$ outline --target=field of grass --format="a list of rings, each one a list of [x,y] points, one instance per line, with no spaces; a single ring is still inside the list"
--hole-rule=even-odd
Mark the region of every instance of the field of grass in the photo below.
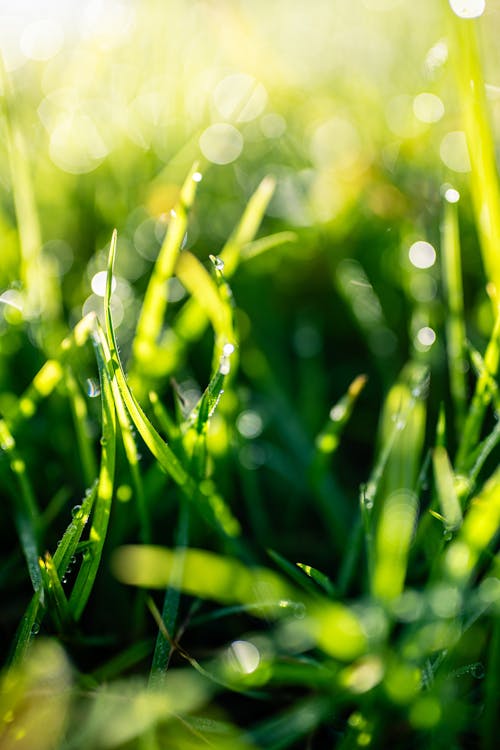
[[[305,7],[298,0],[98,1],[77,3],[0,7],[0,398],[1,599],[0,748],[4,750],[280,750],[497,748],[500,725],[500,437],[498,373],[500,361],[500,193],[495,152],[500,132],[500,11],[493,1],[316,0]]]

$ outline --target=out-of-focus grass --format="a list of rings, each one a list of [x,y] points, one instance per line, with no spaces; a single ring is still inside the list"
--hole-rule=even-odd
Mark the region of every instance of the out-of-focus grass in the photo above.
[[[394,0],[301,3],[109,2],[44,10],[25,5],[0,11],[0,38],[5,70],[1,85],[0,208],[0,482],[3,504],[0,626],[6,661],[0,693],[0,746],[8,748],[267,748],[496,746],[499,651],[498,335],[497,178],[494,150],[498,130],[496,8],[478,1],[410,4]]]

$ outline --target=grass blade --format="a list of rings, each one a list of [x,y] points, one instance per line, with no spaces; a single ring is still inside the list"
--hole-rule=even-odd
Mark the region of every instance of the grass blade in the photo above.
[[[462,429],[465,416],[466,401],[465,358],[465,346],[466,336],[464,320],[463,294],[458,220],[456,203],[445,200],[444,216],[441,229],[442,241],[442,273],[448,312],[446,323],[448,364],[451,392],[455,409],[455,422],[458,435]]]
[[[11,470],[15,478],[17,491],[13,496],[13,511],[14,519],[21,545],[26,561],[30,578],[35,593],[41,588],[42,582],[38,561],[39,553],[38,549],[39,543],[40,518],[35,497],[26,469],[25,463],[18,454],[15,441],[5,421],[0,419],[0,446],[9,458]]]
[[[486,274],[495,287],[495,308],[499,301],[498,296],[500,288],[500,261],[498,255],[498,249],[500,242],[500,191],[496,163],[495,147],[488,114],[476,26],[474,22],[459,18],[449,10],[450,24],[453,54],[455,59],[454,69],[458,77],[458,84],[463,121],[471,164],[471,194]]]
[[[188,214],[195,196],[198,179],[197,164],[194,164],[181,189],[179,200],[172,213],[167,232],[152,273],[144,299],[133,343],[133,355],[136,365],[143,377],[148,375],[146,370],[148,362],[154,358],[157,353],[158,342],[163,323],[168,301],[167,292],[167,280],[172,276],[187,228]],[[132,367],[132,373],[137,368]]]
[[[72,413],[74,426],[77,439],[78,453],[81,459],[84,482],[86,486],[90,486],[94,481],[97,475],[97,467],[94,454],[93,446],[85,428],[88,418],[87,404],[81,393],[80,389],[71,369],[67,367],[65,377],[65,381]]]
[[[112,382],[118,384],[114,394],[119,392],[132,421],[148,448],[165,470],[179,486],[187,498],[193,501],[204,517],[220,532],[225,536],[237,536],[240,530],[239,523],[232,515],[220,496],[216,495],[211,486],[204,484],[199,485],[188,472],[169,446],[161,437],[144,413],[129,386],[118,353],[110,308],[111,286],[112,274],[116,250],[116,231],[114,231],[110,247],[105,303],[106,338],[104,342],[109,349],[109,359],[113,375]]]
[[[439,446],[434,449],[433,456],[433,463],[435,483],[444,523],[445,532],[455,532],[461,526],[462,520],[462,511],[456,489],[455,479],[449,458],[445,448]]]
[[[243,214],[237,226],[230,236],[219,255],[224,265],[225,274],[227,278],[231,277],[239,264],[242,248],[253,239],[261,223],[266,210],[276,188],[276,180],[270,176],[266,176],[261,182],[247,204]]]
[[[500,359],[500,314],[497,314],[495,325],[484,356],[484,364],[477,380],[471,404],[468,411],[457,452],[455,467],[457,473],[466,473],[468,467],[469,455],[476,446],[480,435],[486,411],[491,401],[492,395],[491,381],[495,382]]]
[[[70,607],[75,620],[79,620],[83,612],[91,592],[98,570],[108,527],[114,483],[116,436],[116,416],[111,385],[108,373],[108,363],[104,352],[97,344],[95,348],[101,385],[102,427],[101,450],[101,461],[89,539],[92,544],[84,555],[80,569],[70,597]]]

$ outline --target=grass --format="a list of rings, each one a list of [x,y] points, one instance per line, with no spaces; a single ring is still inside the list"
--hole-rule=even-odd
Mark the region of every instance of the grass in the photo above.
[[[246,178],[239,161],[226,167],[184,164],[189,144],[178,150],[182,170],[149,178],[143,190],[172,208],[153,221],[128,205],[117,230],[107,231],[105,250],[96,251],[104,230],[89,222],[83,239],[93,246],[87,267],[92,284],[102,271],[106,284],[89,310],[81,287],[85,266],[79,260],[72,282],[50,272],[64,254],[61,245],[40,248],[50,218],[38,209],[37,178],[30,169],[29,146],[10,78],[3,84],[3,124],[12,202],[0,214],[4,230],[10,210],[17,238],[17,252],[6,253],[5,291],[1,294],[0,490],[5,504],[0,577],[5,665],[0,680],[0,747],[37,750],[211,748],[232,750],[497,747],[500,667],[498,531],[500,527],[498,386],[500,315],[496,250],[499,185],[475,23],[447,14],[458,99],[470,148],[470,185],[460,183],[460,195],[446,183],[436,165],[427,166],[438,203],[424,217],[435,239],[438,264],[409,264],[407,248],[422,234],[420,220],[346,204],[337,221],[290,226],[275,215],[291,173],[309,179],[298,162],[305,157],[298,141],[285,153],[288,175],[270,176],[256,169],[238,217],[225,194]],[[406,171],[392,177],[397,187],[371,175],[371,200],[396,204],[406,186],[410,195],[419,170],[411,165],[421,139],[400,143]],[[156,259],[130,282],[124,270],[153,224]],[[98,204],[114,177],[102,169],[93,203]],[[229,238],[216,243],[212,233],[219,211]],[[240,119],[249,102],[239,102],[230,120],[243,128]],[[117,194],[105,210],[123,214]]]

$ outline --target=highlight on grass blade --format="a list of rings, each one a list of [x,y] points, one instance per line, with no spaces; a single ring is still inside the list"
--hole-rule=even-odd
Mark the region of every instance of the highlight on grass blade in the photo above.
[[[446,449],[441,446],[437,446],[433,452],[433,463],[435,483],[442,516],[444,520],[444,530],[447,532],[456,532],[462,523],[462,512],[456,488],[456,483],[451,464]]]
[[[452,580],[458,584],[465,585],[473,572],[481,556],[498,533],[500,526],[500,469],[497,469],[479,492],[472,500],[459,533],[456,538],[446,549],[443,562],[443,572]]]
[[[198,549],[172,550],[151,546],[138,546],[130,545],[117,549],[112,560],[112,568],[116,577],[123,583],[149,588],[163,588],[169,584],[188,594],[214,600],[224,604],[239,604],[252,607],[255,615],[262,618],[275,620],[295,612],[301,612],[294,625],[301,637],[312,639],[325,653],[342,660],[349,660],[361,654],[366,647],[366,635],[359,619],[346,605],[325,600],[309,600],[304,592],[300,593],[280,576],[272,571],[261,567],[248,567],[238,560]],[[183,555],[183,566],[177,566],[177,557]],[[172,581],[172,573],[178,570],[179,579]]]
[[[375,561],[373,575],[373,592],[375,596],[385,601],[392,600],[399,596],[403,591],[409,552],[413,536],[417,516],[418,504],[417,498],[411,490],[401,488],[395,491],[385,499],[376,531],[375,548]]]

